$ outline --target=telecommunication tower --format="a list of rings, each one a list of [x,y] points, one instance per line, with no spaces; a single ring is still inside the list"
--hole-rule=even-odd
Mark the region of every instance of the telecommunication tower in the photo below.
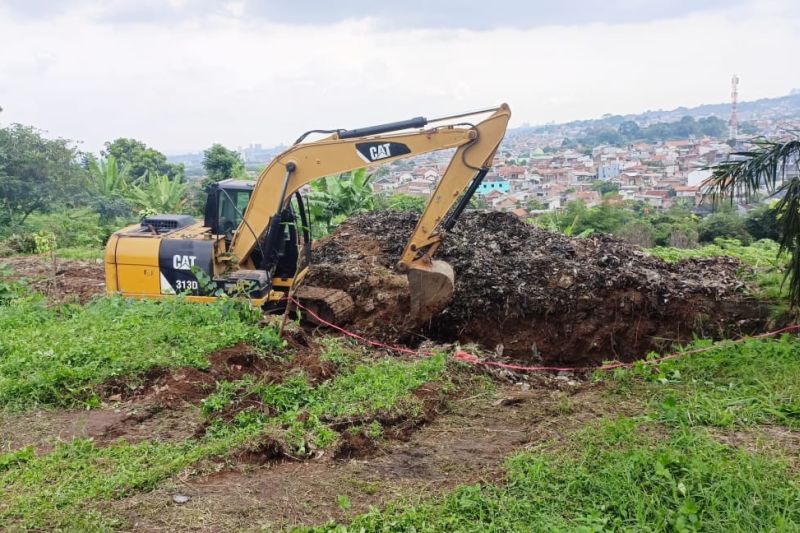
[[[735,139],[738,135],[738,120],[737,113],[738,91],[739,78],[735,73],[731,80],[731,113],[729,123],[729,139]]]

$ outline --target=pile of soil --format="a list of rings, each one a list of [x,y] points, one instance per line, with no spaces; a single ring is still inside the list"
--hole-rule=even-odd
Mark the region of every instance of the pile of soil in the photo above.
[[[316,246],[308,283],[347,290],[358,306],[353,328],[385,340],[407,343],[420,336],[447,342],[475,343],[504,355],[527,361],[576,364],[613,359],[634,359],[674,342],[687,342],[696,334],[713,337],[753,331],[763,327],[769,309],[744,296],[745,286],[736,274],[744,268],[738,260],[724,257],[667,263],[613,237],[599,234],[584,238],[572,238],[532,226],[507,213],[466,213],[446,238],[436,257],[451,263],[456,273],[454,298],[445,311],[422,326],[409,322],[407,281],[393,269],[417,220],[417,214],[397,212],[374,212],[352,218]]]

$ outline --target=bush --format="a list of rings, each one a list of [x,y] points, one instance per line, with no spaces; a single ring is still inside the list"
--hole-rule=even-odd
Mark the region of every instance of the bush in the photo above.
[[[5,243],[8,249],[17,254],[28,254],[35,253],[36,249],[36,242],[32,234],[26,233],[15,233],[8,238]]]
[[[673,225],[668,234],[666,244],[671,247],[686,249],[696,248],[698,246],[699,236],[698,231],[690,224]]]
[[[746,217],[744,223],[745,228],[755,240],[766,239],[776,241],[780,241],[780,232],[779,228],[778,215],[775,209],[766,205],[762,205],[752,210]]]
[[[635,221],[629,223],[624,226],[617,232],[617,236],[631,244],[646,248],[654,246],[654,230],[652,224],[646,221]]]
[[[752,236],[747,232],[743,218],[734,213],[722,212],[717,212],[706,217],[699,223],[699,240],[703,242],[712,242],[719,237],[739,239],[745,245],[749,244],[752,240]]]

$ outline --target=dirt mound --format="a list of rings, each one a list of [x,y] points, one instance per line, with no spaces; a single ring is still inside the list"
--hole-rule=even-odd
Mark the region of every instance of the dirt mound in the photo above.
[[[76,300],[83,304],[96,294],[101,294],[105,291],[104,274],[104,267],[101,261],[58,259],[54,263],[45,256],[20,256],[18,257],[0,258],[0,269],[8,268],[9,272],[0,272],[0,278],[23,280],[33,289],[44,294],[53,301]]]
[[[448,309],[421,328],[407,322],[408,304],[405,278],[392,270],[418,218],[414,213],[378,212],[353,217],[316,246],[309,283],[347,290],[357,303],[356,328],[386,340],[409,342],[419,335],[446,341],[474,342],[517,359],[574,364],[611,359],[632,359],[673,342],[688,342],[694,333],[711,336],[760,328],[767,314],[766,306],[755,305],[743,295],[744,286],[736,274],[743,266],[735,259],[719,258],[667,263],[613,237],[600,234],[579,240],[531,226],[506,213],[466,213],[445,240],[437,257],[448,261],[456,271],[455,295]]]

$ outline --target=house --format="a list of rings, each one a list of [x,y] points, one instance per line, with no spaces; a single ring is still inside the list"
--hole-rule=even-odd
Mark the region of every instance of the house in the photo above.
[[[517,208],[518,204],[516,200],[508,195],[503,195],[492,201],[492,204],[491,204],[494,209],[504,211],[511,211]]]
[[[676,199],[680,199],[685,201],[693,205],[697,205],[702,197],[701,195],[699,186],[676,186],[672,188],[675,192]]]
[[[510,185],[508,181],[500,178],[487,178],[479,185],[476,192],[481,195],[486,195],[492,191],[496,191],[504,194],[510,191]]]
[[[523,178],[525,175],[525,169],[519,166],[513,165],[509,166],[500,167],[497,171],[499,176],[507,180]]]

